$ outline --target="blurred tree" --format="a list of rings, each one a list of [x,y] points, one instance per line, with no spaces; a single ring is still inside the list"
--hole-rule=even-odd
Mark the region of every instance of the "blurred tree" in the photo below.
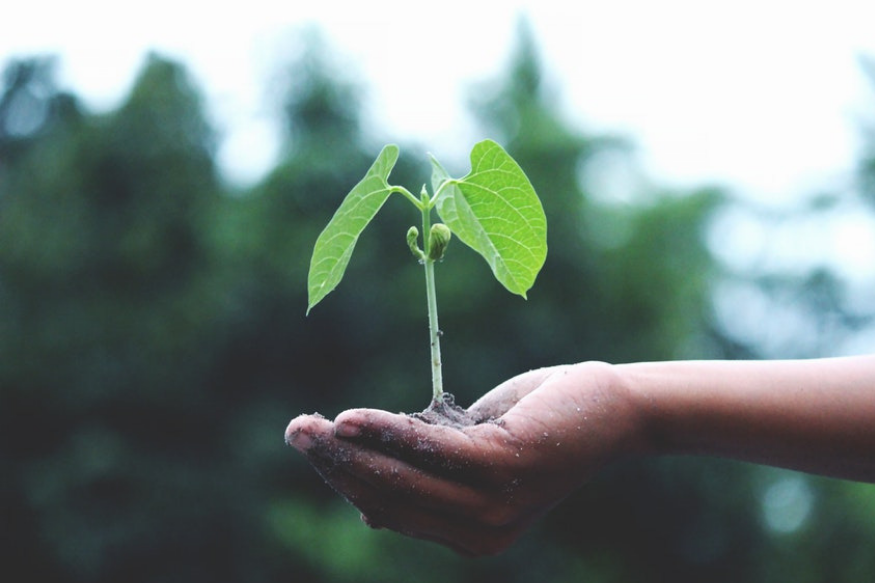
[[[23,567],[13,572],[49,571],[45,580],[145,580],[163,576],[187,581],[198,568],[219,578],[235,566],[233,542],[242,517],[235,511],[231,488],[213,489],[225,455],[214,439],[223,427],[203,380],[210,355],[210,324],[221,304],[211,285],[211,256],[205,242],[203,213],[217,199],[219,187],[212,158],[212,134],[204,119],[200,98],[180,65],[152,56],[148,60],[126,102],[118,110],[103,116],[84,115],[74,106],[36,125],[29,120],[35,107],[8,106],[4,110],[5,141],[30,139],[27,149],[5,158],[0,209],[0,351],[5,355],[0,370],[0,425],[5,459],[12,460],[14,481],[6,487],[15,512],[3,532],[17,539],[4,547],[6,565]],[[22,95],[43,95],[49,104],[57,101],[48,72],[18,73],[0,103],[19,103]],[[179,569],[170,566],[189,553],[202,554],[209,549],[215,559]]]
[[[10,61],[4,71],[4,84],[0,106],[0,155],[5,159],[12,155],[16,147],[31,143],[63,116],[67,107],[73,105],[71,96],[60,91],[55,82],[54,71],[55,63],[53,58],[32,58]]]

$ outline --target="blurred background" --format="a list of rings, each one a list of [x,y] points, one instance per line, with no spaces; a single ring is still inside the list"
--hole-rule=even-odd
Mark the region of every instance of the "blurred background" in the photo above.
[[[49,10],[34,3],[0,25],[0,496],[0,563],[21,580],[53,582],[220,581],[392,582],[397,581],[870,581],[875,574],[875,487],[721,460],[672,458],[625,463],[598,476],[500,557],[466,561],[439,547],[368,528],[282,440],[283,428],[298,413],[318,411],[329,417],[356,405],[414,412],[427,405],[430,389],[424,285],[403,237],[415,218],[406,204],[389,202],[363,236],[339,289],[305,318],[308,259],[319,231],[386,142],[402,146],[392,182],[413,190],[429,179],[428,150],[459,177],[467,172],[466,155],[475,141],[489,136],[505,146],[531,177],[548,214],[550,254],[527,302],[504,291],[475,254],[457,244],[437,271],[446,385],[464,406],[505,379],[529,368],[592,359],[614,362],[688,358],[803,358],[875,352],[875,70],[870,51],[847,42],[871,24],[853,2],[716,9],[693,3],[620,3],[569,14],[555,2],[511,2],[500,10],[449,2],[438,11],[401,4],[271,8],[256,0],[238,9],[163,5],[111,7],[90,2]]]

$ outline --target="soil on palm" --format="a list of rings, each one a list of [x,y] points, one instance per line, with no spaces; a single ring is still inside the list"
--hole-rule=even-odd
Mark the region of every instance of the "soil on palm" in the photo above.
[[[482,423],[487,420],[481,419],[455,403],[454,395],[448,392],[444,392],[441,400],[432,400],[431,404],[421,412],[412,414],[411,416],[431,424],[447,426],[457,428],[464,428]]]

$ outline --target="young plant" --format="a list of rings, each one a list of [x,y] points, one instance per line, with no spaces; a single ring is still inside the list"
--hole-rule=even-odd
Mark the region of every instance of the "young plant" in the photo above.
[[[497,143],[487,139],[476,144],[470,154],[471,170],[464,178],[452,178],[432,156],[431,195],[424,184],[418,198],[402,186],[389,185],[388,180],[399,154],[398,146],[386,145],[363,179],[353,187],[316,241],[308,276],[308,312],[339,284],[361,233],[393,193],[399,193],[420,211],[424,248],[419,247],[419,230],[412,226],[407,233],[407,242],[414,256],[424,266],[432,363],[433,404],[442,402],[444,396],[441,367],[440,344],[434,270],[436,261],[441,260],[453,233],[486,260],[496,278],[506,289],[525,298],[546,258],[546,218],[540,201],[530,182],[516,161]],[[444,223],[431,223],[434,209]]]

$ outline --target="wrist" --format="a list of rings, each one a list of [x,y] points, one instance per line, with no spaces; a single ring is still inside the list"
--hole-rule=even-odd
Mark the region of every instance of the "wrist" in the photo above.
[[[640,387],[636,385],[634,377],[628,374],[623,365],[616,365],[595,361],[586,361],[573,366],[582,385],[592,387],[588,393],[592,404],[583,408],[584,422],[591,423],[599,421],[603,424],[601,436],[612,442],[613,458],[633,457],[650,453],[654,451],[647,399]]]
[[[657,372],[648,370],[646,363],[612,365],[612,370],[618,393],[622,394],[628,403],[630,432],[628,446],[630,455],[658,455],[671,453],[676,449],[671,438],[666,415],[661,413],[663,406],[659,403],[660,392],[653,387],[659,382],[653,375]]]

